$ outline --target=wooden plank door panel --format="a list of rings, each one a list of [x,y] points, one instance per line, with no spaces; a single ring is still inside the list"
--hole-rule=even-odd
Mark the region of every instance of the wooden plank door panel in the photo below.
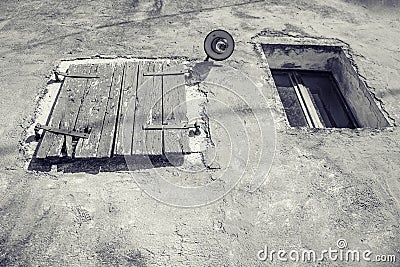
[[[89,79],[65,77],[51,115],[49,126],[57,128],[68,129],[73,129],[77,114],[79,113],[79,109],[81,105],[81,101],[87,85],[89,81]],[[36,157],[39,158],[58,157],[61,153],[61,149],[65,141],[64,136],[48,132],[46,132],[41,140]],[[91,64],[74,64],[69,66],[68,73],[71,74],[90,74]]]
[[[75,157],[78,158],[93,158],[97,157],[97,150],[99,146],[107,105],[111,87],[114,70],[114,64],[99,64],[97,70],[97,75],[100,76],[91,87],[89,92],[84,101],[84,107],[80,113],[81,117],[77,119],[83,124],[88,124],[91,128],[91,132],[88,139],[81,139],[77,145]]]

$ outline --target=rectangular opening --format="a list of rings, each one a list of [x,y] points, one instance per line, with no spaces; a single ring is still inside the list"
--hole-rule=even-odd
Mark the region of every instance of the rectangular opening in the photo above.
[[[377,104],[373,96],[365,84],[359,77],[357,72],[341,46],[285,44],[262,44],[263,49],[289,123],[293,127],[332,128],[378,128],[390,126],[381,109]]]

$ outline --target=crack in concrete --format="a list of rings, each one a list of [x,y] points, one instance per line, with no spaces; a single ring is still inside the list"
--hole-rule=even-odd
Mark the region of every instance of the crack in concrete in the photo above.
[[[209,93],[214,94],[211,92],[209,92],[205,90],[201,89],[200,84],[199,82],[197,85],[197,91],[205,98],[205,102],[203,102],[200,106],[202,109],[200,113],[201,118],[204,122],[206,135],[207,145],[206,149],[204,152],[200,152],[202,164],[206,169],[211,170],[219,169],[220,168],[219,164],[217,167],[213,167],[213,162],[207,162],[207,158],[206,154],[211,153],[210,150],[215,150],[215,144],[213,141],[212,137],[210,124],[210,120],[209,116],[207,112],[207,106],[210,102],[208,96]]]
[[[179,241],[180,251],[179,250],[178,255],[183,256],[184,247],[183,245],[184,241],[183,234],[180,233],[178,228],[179,226],[177,225],[174,232],[175,232],[178,237],[179,237]]]

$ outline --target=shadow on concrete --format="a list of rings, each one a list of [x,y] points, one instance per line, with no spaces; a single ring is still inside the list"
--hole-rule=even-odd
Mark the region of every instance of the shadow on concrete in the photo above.
[[[184,153],[169,153],[165,155],[114,155],[110,157],[98,158],[73,158],[66,156],[54,156],[43,158],[37,158],[37,154],[40,146],[43,139],[40,139],[37,145],[32,158],[27,169],[32,171],[47,172],[56,170],[57,172],[72,173],[81,173],[83,172],[93,174],[101,172],[131,171],[164,167],[181,166],[184,162]],[[28,143],[36,141],[34,136],[30,136],[24,141]]]
[[[212,69],[217,67],[221,67],[223,66],[218,64],[213,61],[204,61],[196,63],[191,70],[190,75],[186,82],[191,85],[200,83],[204,81],[205,81],[209,74]]]
[[[28,169],[33,171],[48,172],[55,169],[57,172],[72,173],[78,173],[83,172],[93,174],[101,172],[132,171],[139,170],[166,167],[181,166],[184,162],[184,155],[180,153],[177,153],[165,156],[144,155],[136,156],[137,155],[129,156],[114,156],[110,158],[76,158],[74,159],[66,157],[50,157],[43,159],[33,157],[29,165]]]
[[[43,138],[38,142],[27,170],[45,172],[53,171],[55,167],[57,172],[72,173],[84,172],[94,174],[102,172],[131,171],[164,167],[181,166],[184,162],[184,153],[167,153],[164,155],[112,155],[111,157],[97,158],[72,158],[68,156],[54,156],[43,158],[37,158],[37,154],[42,142]],[[29,136],[24,142],[28,143],[36,141],[34,136]]]
[[[344,0],[347,2],[367,7],[382,7],[387,8],[398,7],[400,6],[400,2],[397,0],[379,0],[381,1],[373,0]]]
[[[152,16],[144,18],[137,18],[130,20],[125,20],[114,22],[108,22],[104,24],[95,26],[93,29],[87,29],[77,28],[77,31],[71,33],[44,38],[40,41],[34,41],[30,42],[22,47],[21,49],[26,50],[38,47],[44,45],[63,40],[70,37],[86,34],[90,31],[94,31],[99,30],[124,26],[125,25],[129,26],[137,24],[137,27],[141,27],[141,24],[144,23],[155,20],[161,20],[175,17],[185,15],[198,14],[196,13],[212,11],[225,8],[242,6],[265,2],[265,0],[252,0],[239,3],[229,3],[222,5],[217,6],[213,5],[208,7],[203,7],[196,9],[179,11],[174,13],[168,14],[156,14],[150,13]],[[0,56],[3,56],[12,52],[16,48],[11,48],[0,52]]]
[[[37,142],[36,141],[35,135],[31,135],[30,137],[29,135],[25,141],[25,143]]]

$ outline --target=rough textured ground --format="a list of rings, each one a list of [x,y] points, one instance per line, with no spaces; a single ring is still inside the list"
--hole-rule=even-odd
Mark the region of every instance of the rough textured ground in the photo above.
[[[391,124],[400,121],[400,12],[395,1],[322,1],[252,1],[233,0],[211,3],[207,1],[139,1],[135,0],[57,1],[48,0],[28,1],[3,0],[0,4],[0,118],[0,227],[0,265],[65,266],[111,265],[152,266],[262,266],[255,255],[266,245],[274,249],[326,249],[334,246],[339,238],[345,238],[352,249],[369,249],[375,253],[400,255],[399,223],[400,219],[400,133],[397,127],[382,130],[342,131],[312,131],[289,129],[281,122],[277,122],[277,149],[269,180],[259,190],[252,194],[238,188],[221,200],[209,206],[193,209],[174,208],[158,202],[141,192],[129,175],[124,173],[75,174],[27,172],[25,168],[25,159],[20,147],[24,129],[30,125],[38,97],[59,59],[104,54],[158,57],[181,56],[196,59],[204,58],[202,39],[212,29],[223,28],[231,32],[237,42],[236,51],[228,63],[249,75],[255,82],[261,82],[264,75],[259,65],[259,59],[250,42],[252,37],[264,30],[341,39],[353,48],[355,61],[361,74],[392,119]],[[322,265],[346,266],[339,262],[326,263]]]

